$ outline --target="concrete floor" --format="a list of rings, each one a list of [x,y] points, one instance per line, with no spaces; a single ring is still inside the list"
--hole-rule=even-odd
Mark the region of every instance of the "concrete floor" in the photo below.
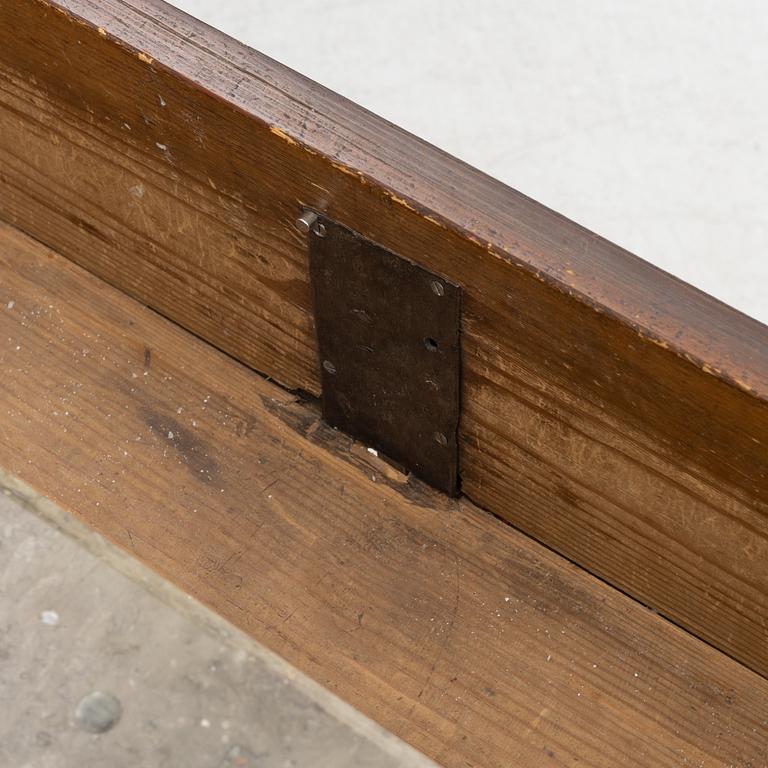
[[[646,0],[639,2],[548,0],[289,0],[171,0],[177,6],[353,100],[763,322],[768,322],[768,65],[768,10],[760,0]]]
[[[22,486],[17,487],[0,495],[0,768],[181,768],[428,768],[433,764],[197,603]]]

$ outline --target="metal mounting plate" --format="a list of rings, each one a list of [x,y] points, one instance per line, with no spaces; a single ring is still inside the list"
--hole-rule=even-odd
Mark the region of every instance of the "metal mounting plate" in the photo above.
[[[454,495],[458,492],[458,460],[457,437],[460,395],[460,329],[461,291],[458,286],[420,266],[385,249],[340,224],[320,215],[309,230],[310,273],[322,374],[323,414],[326,421],[400,462],[419,477],[444,492]]]

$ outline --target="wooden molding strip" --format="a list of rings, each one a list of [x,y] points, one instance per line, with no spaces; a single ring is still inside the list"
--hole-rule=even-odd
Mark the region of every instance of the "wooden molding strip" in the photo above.
[[[323,425],[314,409],[27,237],[0,224],[0,467],[46,495],[438,762],[450,768],[551,765],[638,768],[762,766],[768,763],[768,682],[464,500],[453,500],[400,474],[343,435]]]
[[[284,386],[319,392],[304,238],[292,228],[301,205],[313,206],[384,246],[462,285],[464,293],[462,422],[459,436],[462,491],[474,500],[758,671],[768,673],[768,329],[280,65],[156,0],[8,0],[0,6],[0,216]]]

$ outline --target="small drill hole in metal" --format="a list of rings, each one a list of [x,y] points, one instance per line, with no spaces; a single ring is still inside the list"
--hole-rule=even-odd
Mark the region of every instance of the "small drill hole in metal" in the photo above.
[[[445,447],[449,444],[446,436],[443,433],[437,432],[434,435],[435,442],[439,444],[440,446]]]
[[[335,374],[337,370],[334,364],[329,360],[324,360],[323,363],[323,368],[330,374]]]
[[[424,340],[424,345],[427,350],[431,352],[436,352],[438,348],[438,344],[433,338],[427,337]]]

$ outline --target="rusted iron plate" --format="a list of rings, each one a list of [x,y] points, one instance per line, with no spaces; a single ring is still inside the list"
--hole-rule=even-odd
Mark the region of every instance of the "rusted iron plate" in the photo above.
[[[319,215],[308,228],[311,281],[322,374],[323,414],[327,422],[386,454],[435,487],[454,496],[458,491],[458,460],[457,435],[460,407],[460,333],[461,289],[444,278],[380,246],[338,223]]]

